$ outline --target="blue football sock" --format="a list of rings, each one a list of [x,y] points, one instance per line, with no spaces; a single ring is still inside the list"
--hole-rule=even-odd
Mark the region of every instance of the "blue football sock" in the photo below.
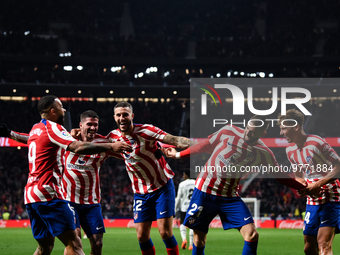
[[[244,241],[244,245],[242,253],[242,255],[256,255],[257,253],[257,251],[258,241],[251,241],[253,242]]]
[[[206,254],[204,252],[205,246],[201,247],[196,247],[194,243],[193,246],[192,255],[202,255]]]
[[[168,248],[172,248],[178,245],[178,244],[174,236],[171,237],[167,239],[162,241],[165,243],[167,249]]]
[[[140,248],[142,251],[146,251],[153,247],[154,245],[151,239],[151,237],[148,241],[141,243],[139,243],[140,247]]]

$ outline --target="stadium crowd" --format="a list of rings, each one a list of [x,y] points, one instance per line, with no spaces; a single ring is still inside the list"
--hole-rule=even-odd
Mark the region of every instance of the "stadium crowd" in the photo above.
[[[0,148],[0,155],[0,198],[0,215],[7,211],[12,219],[28,217],[23,205],[23,188],[26,184],[28,171],[27,148],[15,149],[17,148]],[[101,203],[104,216],[109,218],[116,217],[132,217],[133,194],[130,181],[126,173],[123,161],[111,158],[106,161],[100,171],[102,199]],[[288,188],[269,178],[256,178],[241,195],[245,197],[256,197],[261,200],[260,216],[283,217],[299,217],[305,206],[305,198],[300,198]],[[149,123],[168,131],[170,134],[188,136],[189,132],[189,122],[182,123],[181,113],[188,111],[188,107],[184,108],[185,102],[178,100],[173,100],[164,103],[142,102],[136,100],[132,103],[136,116],[135,123]],[[35,111],[37,101],[25,101],[21,102],[0,100],[0,109],[12,109],[1,113],[0,122],[7,123],[11,129],[23,132],[28,132],[33,124],[40,121]],[[92,102],[68,101],[63,103],[67,111],[66,122],[69,118],[69,128],[75,128],[78,124],[80,113],[86,110],[91,109],[99,113],[100,118],[99,133],[105,135],[115,127],[112,109],[116,102],[97,103]],[[323,113],[339,107],[338,102],[324,101],[322,105],[318,104],[309,106],[314,110],[313,114],[316,121],[311,125],[307,125],[308,132],[330,137],[338,135],[334,127],[340,124],[335,118],[335,125],[317,125],[323,122],[325,117]],[[190,168],[190,162],[186,160],[175,160],[167,159],[176,174],[174,181],[176,188],[181,180],[182,170]],[[272,148],[279,163],[289,165],[283,148]],[[273,128],[268,130],[268,137],[278,137],[278,129]],[[18,111],[26,118],[18,118]],[[202,131],[204,123],[200,123]],[[208,134],[201,134],[201,138]],[[334,148],[339,152],[338,148]]]
[[[229,2],[219,1],[207,2],[187,1],[183,3],[150,1],[147,8],[143,8],[145,3],[112,1],[108,3],[100,0],[94,4],[88,1],[81,4],[62,1],[48,3],[28,2],[22,1],[19,5],[5,3],[0,14],[0,57],[44,57],[47,61],[19,61],[26,64],[1,66],[0,77],[3,83],[23,82],[36,83],[129,84],[188,84],[189,77],[207,77],[221,73],[223,77],[229,72],[223,63],[210,70],[189,66],[180,69],[175,65],[166,65],[159,69],[157,74],[149,74],[142,77],[135,77],[138,73],[143,72],[146,67],[142,66],[137,67],[123,64],[127,60],[160,59],[170,61],[174,59],[198,59],[220,60],[262,58],[317,57],[324,56],[333,58],[340,55],[340,47],[336,40],[339,30],[339,15],[340,3],[336,1],[324,5],[322,9],[316,7],[319,3],[312,4],[308,1],[275,1],[233,1]],[[317,62],[314,66],[305,66],[278,68],[271,67],[269,71],[274,73],[275,77],[339,77],[338,70],[319,66]],[[65,71],[58,61],[60,54],[80,63],[86,58],[95,57],[106,63],[113,60],[122,63],[123,70],[111,73],[109,64],[92,64],[88,60],[82,70]],[[30,15],[25,14],[30,9]]]

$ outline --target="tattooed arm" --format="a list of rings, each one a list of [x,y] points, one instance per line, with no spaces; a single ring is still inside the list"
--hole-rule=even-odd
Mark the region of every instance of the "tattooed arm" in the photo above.
[[[88,142],[74,141],[68,146],[67,150],[69,150],[75,153],[85,155],[89,155],[99,153],[106,151],[111,151],[117,153],[124,151],[132,152],[132,146],[124,142],[106,143],[94,143]]]
[[[179,136],[175,136],[168,134],[164,137],[164,138],[162,142],[166,144],[173,145],[177,148],[181,149],[185,149],[197,143],[187,138]]]

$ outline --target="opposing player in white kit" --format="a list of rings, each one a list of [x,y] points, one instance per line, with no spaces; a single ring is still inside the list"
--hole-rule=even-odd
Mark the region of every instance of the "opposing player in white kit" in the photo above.
[[[175,212],[179,212],[180,214],[180,230],[182,241],[181,249],[186,249],[187,245],[187,238],[186,240],[187,232],[187,227],[183,225],[183,221],[184,221],[187,210],[189,206],[190,202],[195,186],[195,180],[191,179],[190,178],[190,171],[188,170],[183,172],[183,181],[179,183],[177,195],[175,202]],[[189,250],[193,250],[193,230],[189,228]]]
[[[129,144],[133,147],[133,153],[125,152],[121,154],[125,161],[126,169],[130,178],[134,195],[134,219],[137,236],[142,254],[152,255],[155,254],[155,248],[150,237],[150,233],[152,221],[157,220],[158,229],[167,251],[168,255],[178,255],[179,251],[177,242],[174,236],[172,227],[173,223],[175,196],[175,189],[172,179],[174,174],[162,155],[158,141],[164,143],[172,145],[182,149],[188,148],[191,142],[188,138],[173,136],[154,126],[146,124],[134,124],[133,121],[134,116],[131,104],[124,102],[120,102],[114,108],[114,117],[119,129],[113,130],[107,137],[112,141],[123,141]]]
[[[102,254],[103,236],[105,230],[100,203],[101,198],[100,193],[100,181],[99,174],[100,168],[106,159],[111,156],[122,159],[119,153],[115,153],[108,151],[92,155],[82,155],[61,149],[58,154],[63,161],[64,169],[62,180],[62,184],[66,191],[66,196],[65,200],[70,201],[75,210],[77,221],[76,225],[78,237],[81,237],[80,225],[89,239],[91,247],[91,255],[98,255]],[[93,111],[89,110],[82,113],[80,117],[80,140],[88,142],[99,143],[109,142],[109,140],[97,134],[99,122],[99,116]]]
[[[38,104],[38,109],[42,119],[40,123],[34,125],[29,134],[27,143],[29,148],[28,156],[29,160],[29,174],[27,183],[25,189],[24,199],[29,216],[33,235],[39,244],[34,254],[51,254],[54,244],[56,235],[65,246],[64,254],[83,254],[81,242],[75,230],[75,218],[74,211],[68,202],[63,200],[66,195],[66,193],[61,183],[63,168],[60,157],[58,157],[58,151],[62,149],[71,151],[76,153],[89,154],[100,153],[109,150],[113,152],[119,152],[123,150],[131,151],[131,147],[125,143],[111,143],[95,144],[77,141],[68,133],[62,125],[65,111],[60,100],[57,97],[50,95],[41,98]]]
[[[330,146],[327,142],[317,135],[307,135],[304,131],[303,127],[304,121],[304,115],[300,112],[296,110],[288,110],[285,115],[279,115],[280,135],[284,136],[290,144],[286,149],[286,154],[294,169],[295,175],[300,182],[308,184],[307,188],[298,192],[302,195],[307,195],[307,203],[303,234],[304,234],[304,253],[310,255],[318,255],[316,254],[327,255],[332,254],[332,244],[335,234],[339,232],[340,222],[340,183],[338,179],[340,168],[340,160],[338,155]]]
[[[225,230],[233,228],[238,229],[244,239],[244,245],[242,255],[250,255],[257,254],[257,247],[259,234],[256,230],[252,216],[248,208],[239,196],[238,192],[239,188],[239,180],[248,173],[243,169],[253,166],[268,166],[279,167],[272,152],[259,138],[265,136],[269,123],[262,121],[262,127],[258,123],[261,116],[254,116],[245,129],[227,125],[208,137],[204,142],[195,145],[183,151],[178,152],[173,148],[162,149],[166,155],[172,158],[180,158],[187,157],[191,154],[206,152],[211,154],[210,158],[200,172],[196,180],[194,192],[184,222],[185,225],[194,230],[194,236],[193,255],[200,255],[204,254],[206,238],[210,223],[217,214],[219,214]],[[280,182],[296,189],[304,188],[305,186],[291,178],[285,175],[285,179],[276,179]],[[224,170],[218,171],[219,168]]]

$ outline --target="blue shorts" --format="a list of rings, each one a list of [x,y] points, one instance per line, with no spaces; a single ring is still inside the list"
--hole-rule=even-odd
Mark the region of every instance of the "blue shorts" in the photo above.
[[[84,231],[88,237],[94,235],[92,234],[101,233],[105,233],[105,229],[102,214],[101,208],[100,204],[78,204],[71,202],[70,203],[72,207],[73,207],[75,211],[76,221],[76,227],[79,228],[81,227]]]
[[[238,228],[250,223],[254,223],[253,218],[247,206],[240,197],[224,197],[212,195],[206,193],[199,190],[195,188],[193,193],[189,207],[183,224],[189,228],[199,230],[207,234],[209,227],[209,225],[216,215],[219,214],[224,230],[234,228]]]
[[[340,223],[340,202],[330,202],[320,205],[306,205],[306,213],[304,221],[303,234],[310,236],[317,236],[319,228],[327,226],[336,228],[336,233],[339,233]]]
[[[75,214],[68,201],[58,199],[54,199],[46,202],[39,202],[28,204],[26,206],[27,210],[30,220],[32,232],[35,239],[46,238],[50,234],[54,237],[59,235],[68,230],[72,230],[76,229],[75,220]]]
[[[151,193],[145,194],[134,194],[134,204],[133,208],[134,214],[134,221],[135,223],[155,221],[157,219],[170,217],[175,215],[175,187],[171,178],[166,185],[155,191]]]

